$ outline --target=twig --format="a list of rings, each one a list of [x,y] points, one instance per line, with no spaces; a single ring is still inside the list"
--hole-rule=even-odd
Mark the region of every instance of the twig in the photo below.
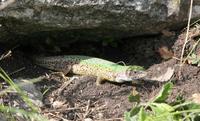
[[[8,75],[12,75],[21,71],[25,69],[25,67],[21,67],[23,68],[18,69],[13,72],[12,72]]]
[[[10,49],[9,51],[7,51],[0,56],[0,61],[6,58],[11,56],[12,52]]]
[[[125,62],[121,61],[117,62],[117,64],[123,64],[123,66],[126,66]]]
[[[191,55],[194,50],[200,41],[200,39],[198,39],[198,40],[193,46],[191,50],[184,60],[183,59],[183,63],[185,63],[190,55]]]
[[[89,110],[90,106],[90,100],[88,100],[85,113],[83,115],[84,119],[87,117],[90,112],[90,108]]]
[[[123,121],[123,118],[110,118],[106,119],[96,120],[97,121],[103,121],[101,120],[106,121],[113,121],[118,120]]]
[[[181,53],[180,64],[178,75],[179,79],[181,75],[181,73],[182,67],[184,63],[183,62],[183,58],[186,45],[188,41],[188,37],[189,33],[190,24],[192,13],[193,0],[191,0],[190,5],[190,7],[188,19],[187,28],[185,40]]]
[[[68,80],[65,82],[64,83],[56,92],[56,94],[60,95],[65,88],[74,80],[78,78],[77,77],[73,77],[69,80]]]
[[[20,46],[18,45],[15,46],[9,50],[3,53],[0,57],[0,61],[8,57],[12,56],[12,51],[18,47]]]

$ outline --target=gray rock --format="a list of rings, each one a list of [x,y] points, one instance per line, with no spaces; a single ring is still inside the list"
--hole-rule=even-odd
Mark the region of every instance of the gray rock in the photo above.
[[[60,31],[64,32],[66,36],[66,40],[76,38],[79,36],[83,39],[91,39],[114,38],[118,38],[141,35],[150,34],[155,34],[160,32],[164,29],[176,29],[183,26],[183,23],[187,21],[188,16],[188,12],[190,1],[186,0],[15,0],[12,4],[12,2],[0,11],[0,25],[1,23],[0,31],[7,31],[0,35],[0,41],[6,41],[5,36],[16,35],[24,35],[31,34],[39,32],[41,33],[45,31]],[[200,0],[195,0],[193,7],[193,19],[200,17]],[[9,0],[4,0],[0,5],[6,4]],[[75,35],[68,37],[70,35],[75,33]],[[9,32],[10,34],[6,33]]]
[[[42,103],[43,96],[41,92],[37,89],[33,83],[34,82],[29,81],[31,80],[23,79],[14,79],[14,82],[18,82],[17,83],[25,93],[29,99],[34,105],[38,107],[38,108],[43,106],[43,101]],[[21,107],[26,107],[22,105],[24,104],[22,104],[20,105]],[[39,77],[38,79],[40,79]],[[25,103],[24,105],[26,105]]]
[[[5,115],[6,114],[0,113],[0,121],[8,121]]]

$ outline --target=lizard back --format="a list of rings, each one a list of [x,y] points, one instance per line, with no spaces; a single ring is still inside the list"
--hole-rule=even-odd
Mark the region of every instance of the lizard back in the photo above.
[[[53,70],[65,72],[71,72],[75,74],[86,75],[91,75],[99,77],[103,79],[112,81],[116,81],[116,79],[121,80],[131,80],[133,75],[133,77],[137,76],[134,74],[130,74],[129,71],[129,70],[130,66],[123,66],[113,62],[98,58],[86,56],[76,55],[66,55],[64,56],[59,56],[43,57],[39,57],[35,59],[36,64],[37,64],[43,67]],[[132,68],[130,71],[131,72],[132,72]]]
[[[64,56],[58,56],[42,57],[38,57],[34,58],[34,61],[36,64],[49,69],[54,70],[61,71],[66,69],[70,67],[68,66],[73,66],[75,64],[79,64],[84,65],[91,66],[95,68],[100,68],[108,70],[109,68],[110,72],[112,70],[116,70],[119,66],[119,65],[113,62],[98,58],[86,56],[76,55],[66,55]]]

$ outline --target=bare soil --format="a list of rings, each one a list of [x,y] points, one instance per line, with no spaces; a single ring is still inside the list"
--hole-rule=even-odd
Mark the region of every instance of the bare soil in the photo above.
[[[44,105],[41,109],[43,114],[47,115],[50,119],[61,120],[65,119],[72,120],[83,120],[87,118],[90,118],[94,120],[109,120],[118,121],[123,120],[123,115],[125,111],[128,111],[132,108],[133,104],[128,101],[128,95],[132,92],[135,87],[140,94],[143,102],[148,101],[156,95],[162,86],[164,82],[154,82],[142,81],[138,84],[127,83],[121,84],[106,82],[98,87],[95,82],[97,78],[93,77],[83,76],[78,76],[78,78],[73,80],[70,84],[59,93],[56,93],[61,87],[65,83],[62,78],[54,75],[50,80],[45,80],[35,84],[43,93],[48,88],[50,89],[45,93],[43,101]],[[175,72],[172,78],[172,81],[175,85],[169,101],[174,101],[179,95],[186,99],[190,98],[192,94],[200,92],[200,69],[194,65],[184,64],[181,70],[181,75],[179,75],[180,70],[179,65],[180,61],[175,59],[163,60],[158,53],[158,49],[163,46],[165,46],[173,50],[174,55],[179,59],[183,43],[184,33],[177,36],[179,37],[173,36],[168,37],[164,36],[153,36],[143,37],[127,38],[120,41],[117,47],[109,46],[103,46],[98,43],[80,43],[78,42],[74,45],[72,44],[70,49],[63,50],[61,54],[82,54],[86,55],[88,51],[90,52],[88,55],[94,56],[99,53],[98,57],[99,57],[111,60],[115,62],[123,61],[127,64],[135,64],[144,66],[152,75],[152,76],[161,74],[163,70],[168,67],[175,67]],[[31,62],[19,48],[12,51],[12,56],[6,58],[0,61],[0,66],[13,78],[34,78],[51,73],[51,71],[40,67]],[[191,40],[187,46],[188,49],[194,42],[196,37],[199,36],[191,33]],[[92,47],[97,47],[100,50],[94,52],[89,51]],[[57,107],[53,106],[57,101],[63,105]],[[1,53],[4,53],[7,49],[1,47]],[[80,46],[73,47],[78,44]]]

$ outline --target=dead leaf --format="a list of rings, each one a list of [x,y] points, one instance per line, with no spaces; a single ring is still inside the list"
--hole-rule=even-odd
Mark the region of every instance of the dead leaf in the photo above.
[[[175,34],[175,32],[170,31],[166,29],[165,29],[160,32],[164,35],[162,36],[169,37],[176,35]]]
[[[194,93],[191,98],[193,99],[191,100],[195,103],[200,104],[200,93]]]
[[[159,53],[162,58],[167,60],[168,59],[173,58],[174,54],[171,50],[167,49],[169,48],[165,46],[163,46],[159,48],[158,51]]]
[[[174,73],[174,68],[168,67],[166,72],[163,74],[157,77],[153,77],[149,80],[159,81],[160,82],[164,82],[170,80]]]
[[[67,102],[63,101],[58,100],[54,101],[52,105],[54,109],[55,107],[56,109],[59,108],[63,107],[63,105]]]

